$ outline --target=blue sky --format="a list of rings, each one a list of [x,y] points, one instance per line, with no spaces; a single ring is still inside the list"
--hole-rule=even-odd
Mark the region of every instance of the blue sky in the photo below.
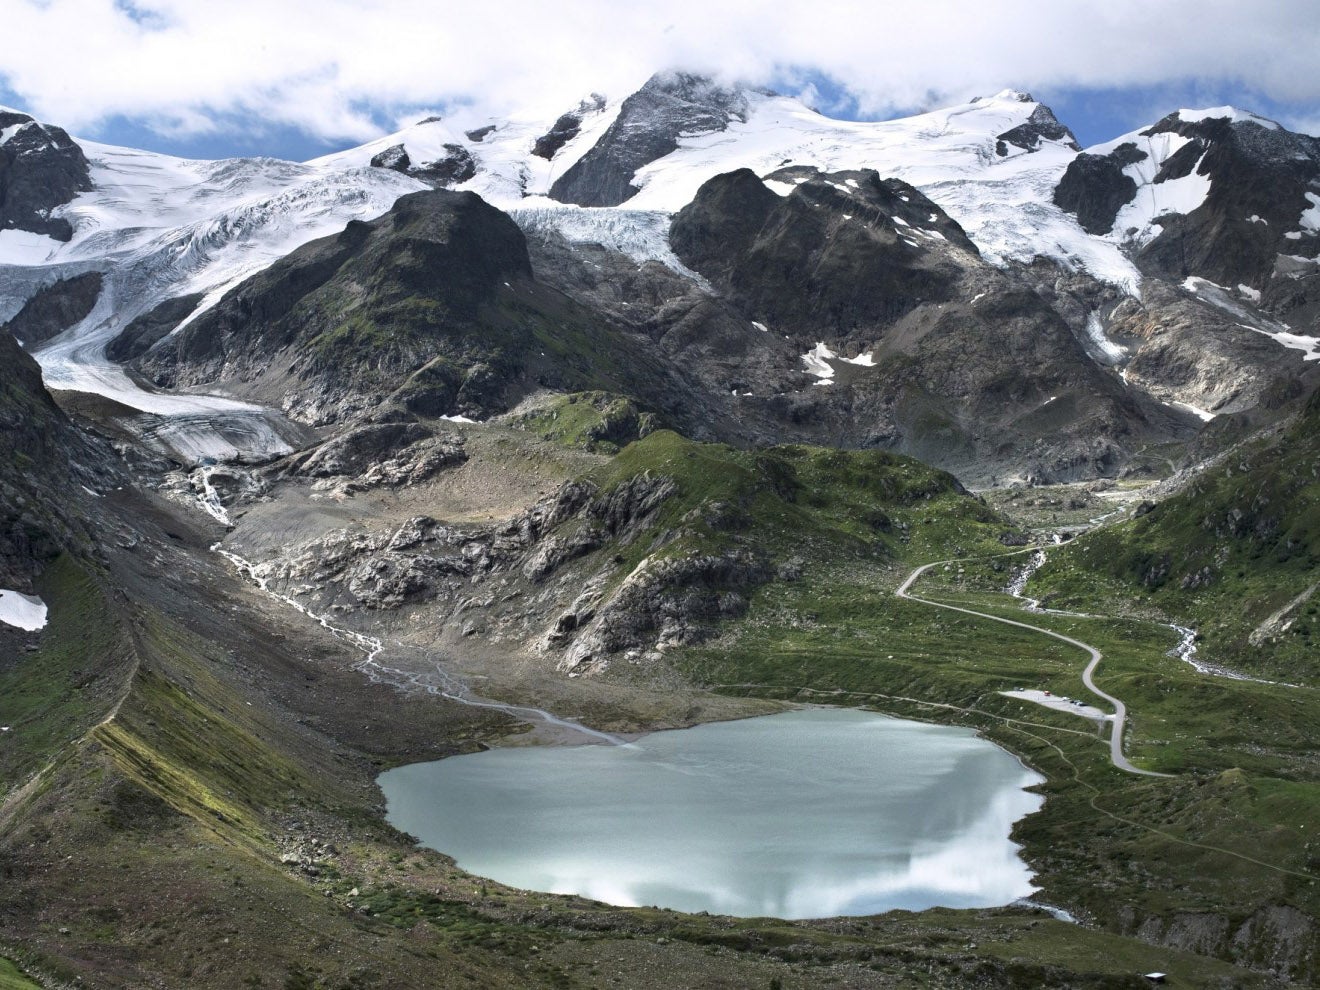
[[[1320,130],[1320,6],[1315,0],[1159,0],[1083,0],[1045,5],[1036,0],[818,0],[810,9],[755,0],[650,0],[644,5],[619,5],[616,0],[504,0],[498,5],[459,4],[451,0],[157,0],[7,0],[5,45],[0,46],[0,100],[86,138],[196,157],[262,154],[300,160],[363,142],[429,111],[476,122],[520,111],[548,121],[592,90],[616,96],[631,92],[656,68],[683,67],[794,92],[814,82],[816,105],[835,116],[878,120],[1015,87],[1050,105],[1085,145],[1109,139],[1183,107],[1240,105],[1312,134]]]

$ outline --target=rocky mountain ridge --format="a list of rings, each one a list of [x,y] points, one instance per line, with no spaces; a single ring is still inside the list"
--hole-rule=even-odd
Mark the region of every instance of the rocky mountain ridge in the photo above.
[[[1185,500],[1139,510],[1135,534],[1086,571],[1178,599],[1211,590],[1226,617],[1272,573],[1271,600],[1244,642],[1296,658],[1314,626],[1314,425],[1315,339],[1304,322],[1310,263],[1263,284],[1168,272],[1141,254],[1120,217],[1126,165],[1094,156],[1109,177],[1098,193],[1074,173],[1076,218],[1053,195],[1078,154],[1071,132],[1027,95],[1009,92],[906,122],[832,122],[781,96],[667,76],[631,102],[589,99],[555,120],[506,121],[461,131],[438,119],[319,162],[188,162],[87,144],[91,188],[53,211],[71,235],[0,231],[0,459],[0,586],[50,589],[51,628],[0,661],[6,796],[0,807],[1,912],[35,968],[113,985],[428,985],[455,979],[490,986],[589,983],[603,961],[626,983],[754,985],[927,979],[952,985],[1130,985],[1158,962],[1188,984],[1262,986],[1314,976],[1316,898],[1310,887],[1314,701],[1289,686],[1204,680],[1168,649],[1166,625],[1032,616],[1105,643],[1105,681],[1130,701],[1130,754],[1173,778],[1119,775],[1070,713],[1028,712],[1000,692],[1028,679],[1073,692],[1077,658],[1025,629],[989,629],[891,593],[913,568],[958,559],[922,579],[949,592],[994,595],[1034,524],[1001,516],[957,479],[988,484],[1161,475],[1305,408],[1283,442],[1245,450]],[[1050,775],[1048,804],[1016,832],[1050,902],[1076,914],[1067,925],[1032,907],[792,924],[639,911],[487,885],[387,828],[372,781],[384,766],[497,745],[535,705],[618,733],[763,712],[780,700],[867,705],[976,727]],[[1187,155],[1134,187],[1207,181]],[[1184,120],[1148,138],[1174,160],[1177,141],[1212,141]],[[618,207],[559,203],[546,195],[569,173],[578,199],[626,197]],[[1199,209],[1150,216],[1151,244]],[[60,408],[122,449],[137,479]],[[1108,479],[1066,510],[1099,514]],[[993,585],[973,587],[976,558]]]
[[[1294,231],[1281,219],[1307,203],[1312,141],[1234,111],[1173,115],[1131,140],[1081,153],[1066,126],[1028,95],[1009,91],[909,120],[862,125],[829,120],[785,97],[667,72],[621,102],[592,97],[553,122],[499,121],[463,132],[434,117],[391,137],[302,166],[276,162],[184,163],[89,144],[93,188],[54,212],[72,225],[71,243],[0,268],[0,292],[52,381],[67,389],[91,388],[130,406],[149,407],[109,365],[92,370],[105,346],[166,386],[210,387],[219,382],[313,424],[346,419],[402,387],[415,412],[476,416],[501,412],[534,387],[603,388],[640,397],[646,409],[702,436],[752,444],[796,439],[895,446],[972,475],[1062,478],[1120,470],[1132,449],[1186,435],[1189,416],[1268,414],[1317,354],[1305,211]],[[592,325],[589,338],[647,354],[647,376],[564,374],[533,363],[497,367],[482,399],[453,401],[471,370],[489,364],[492,348],[482,344],[447,371],[430,345],[399,350],[393,315],[382,337],[343,328],[381,321],[342,293],[318,317],[351,350],[386,344],[378,374],[362,378],[365,353],[350,354],[343,370],[362,379],[298,396],[318,356],[292,353],[318,334],[259,343],[250,328],[233,361],[180,342],[213,338],[217,318],[235,327],[246,317],[217,306],[259,269],[309,239],[427,185],[476,191],[524,225],[536,278],[582,307],[571,323]],[[763,184],[758,210],[814,189],[826,198],[775,220],[798,251],[810,251],[811,212],[835,217],[826,269],[789,265],[769,307],[750,297],[765,250],[742,236],[728,259],[699,261],[684,246],[695,196],[714,176],[740,174],[739,163]],[[872,256],[873,240],[842,237],[866,208],[846,185],[866,170],[841,166],[860,159],[879,165],[881,179],[907,182],[941,226],[909,209],[898,251],[934,259],[940,237],[981,258],[977,276],[937,285],[940,266]],[[985,420],[972,367],[1008,375],[996,392],[1016,397],[999,411],[1022,422],[996,450],[968,435],[966,422]],[[1049,439],[1058,422],[1028,424],[1030,408],[1085,380],[1089,395],[1075,429],[1097,435],[1083,445]],[[205,206],[172,177],[269,190],[270,198],[231,212],[224,193]],[[1033,320],[1041,339],[1009,369],[1008,354],[983,328],[990,321]],[[155,229],[146,204],[124,196],[131,175],[148,166],[164,185]],[[1129,225],[1137,180],[1176,210]],[[935,376],[907,372],[917,340],[948,349]],[[1195,237],[1206,258],[1173,271],[1166,245]],[[114,190],[117,212],[95,232],[80,218]],[[626,301],[583,266],[613,271],[642,296]],[[844,282],[818,290],[814,284],[861,274],[853,300],[843,303]],[[956,352],[979,333],[982,356],[959,367]],[[979,332],[939,307],[974,305]],[[892,338],[884,369],[867,370],[882,336]],[[1292,176],[1277,206],[1262,205],[1278,185],[1273,169]],[[279,382],[265,360],[280,347],[290,349]],[[1060,318],[1080,346],[1053,346]],[[921,273],[921,291],[903,291],[893,281]],[[623,205],[589,208],[555,203],[556,198]],[[1253,217],[1217,220],[1259,201]],[[987,310],[990,298],[1006,291],[1013,302]],[[82,152],[74,142],[66,164],[75,171]],[[1190,186],[1211,190],[1197,206]],[[888,376],[880,395],[865,384]],[[875,312],[828,310],[862,304]],[[41,130],[23,121],[13,135]]]
[[[0,230],[17,230],[48,236],[56,241],[67,242],[72,238],[72,228],[68,220],[54,215],[57,209],[71,201],[78,193],[92,190],[88,163],[82,149],[62,128],[41,123],[24,113],[0,106]]]

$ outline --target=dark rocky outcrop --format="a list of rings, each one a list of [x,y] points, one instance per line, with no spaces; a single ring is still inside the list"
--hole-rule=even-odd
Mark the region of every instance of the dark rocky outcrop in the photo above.
[[[631,181],[639,169],[677,149],[680,135],[725,130],[731,119],[746,119],[747,101],[741,90],[725,88],[706,77],[680,72],[654,75],[645,85],[623,102],[618,116],[594,147],[553,183],[549,195],[556,200],[586,206],[611,206],[621,204],[637,192]]]
[[[1002,157],[1009,156],[1011,147],[1028,152],[1037,151],[1043,141],[1060,142],[1075,150],[1081,149],[1071,131],[1057,119],[1050,108],[1042,104],[1037,106],[1025,122],[999,135],[996,144],[996,153]],[[1034,102],[1030,94],[1019,94],[1021,102]]]
[[[1152,181],[1157,185],[1195,173],[1208,178],[1211,186],[1204,202],[1187,214],[1170,213],[1159,221],[1160,232],[1138,250],[1137,262],[1144,273],[1178,281],[1194,275],[1225,286],[1245,285],[1262,290],[1273,280],[1280,256],[1311,258],[1320,256],[1320,235],[1299,228],[1299,219],[1315,205],[1320,172],[1320,139],[1294,133],[1262,119],[1213,117],[1188,122],[1175,112],[1141,133],[1145,137],[1173,133],[1187,142],[1161,164]],[[1088,231],[1103,233],[1112,228],[1117,211],[1138,192],[1123,181],[1122,168],[1146,156],[1129,142],[1102,157],[1082,155],[1068,168],[1054,197],[1059,206],[1076,214]]]
[[[599,112],[605,108],[606,101],[604,96],[593,93],[588,99],[581,101],[578,107],[560,116],[548,132],[536,139],[531,154],[551,161],[561,148],[580,133],[583,122],[588,115]]]
[[[378,153],[371,158],[369,163],[372,167],[385,168],[407,174],[412,163],[404,145],[400,143],[391,146]]]
[[[669,239],[675,254],[691,268],[719,281],[730,279],[743,251],[750,247],[773,213],[781,205],[781,198],[748,168],[714,177],[705,184],[691,203],[676,215],[671,225]]]
[[[483,359],[498,361],[507,349],[526,344],[526,333],[515,321],[483,316],[509,282],[530,280],[531,271],[522,234],[509,218],[473,194],[436,191],[405,195],[388,214],[370,223],[352,222],[338,235],[310,243],[232,290],[213,308],[139,359],[140,366],[163,382],[203,382],[228,377],[266,377],[273,355],[283,354],[288,372],[341,394],[374,392],[372,403],[382,400],[381,382],[406,375],[444,352],[468,371]]]
[[[408,171],[409,175],[446,187],[460,184],[472,178],[476,173],[476,164],[471,154],[463,146],[456,144],[448,143],[443,146],[446,153],[445,157],[414,166]]]
[[[91,271],[56,282],[38,291],[1,330],[6,330],[23,343],[29,346],[47,341],[80,322],[91,313],[101,292],[103,277],[100,272]]]
[[[87,508],[95,498],[84,489],[103,490],[125,483],[117,462],[109,450],[88,438],[67,419],[43,386],[40,368],[11,335],[0,332],[0,587],[24,591],[31,590],[31,579],[60,552],[87,553],[93,545]],[[0,639],[8,628],[0,624]]]
[[[92,189],[88,162],[82,150],[62,128],[39,123],[28,115],[0,108],[0,133],[9,135],[0,146],[0,229],[18,229],[46,235],[61,241],[69,241],[73,232],[68,220],[50,215],[54,209],[67,203],[79,193]]]
[[[1145,159],[1146,155],[1129,142],[1107,155],[1079,154],[1069,165],[1054,193],[1054,203],[1066,211],[1074,214],[1083,228],[1091,234],[1106,234],[1111,231],[1119,210],[1133,199],[1137,189],[1135,181],[1123,171],[1125,167]]]
[[[447,143],[442,146],[446,153],[444,157],[427,162],[413,163],[404,144],[393,145],[371,158],[370,166],[385,168],[444,187],[457,185],[470,179],[476,174],[476,164],[470,152],[460,144]]]
[[[106,348],[106,354],[112,361],[125,362],[140,357],[171,332],[194,311],[203,298],[203,294],[198,293],[168,299],[131,321]]]
[[[975,259],[978,251],[959,226],[916,189],[898,180],[883,180],[873,171],[811,176],[786,197],[777,196],[747,170],[710,179],[691,203],[673,219],[670,244],[683,262],[730,290],[755,319],[796,332],[838,337],[898,319],[920,303],[949,300],[958,269],[942,251],[931,250],[913,238],[957,248]]]

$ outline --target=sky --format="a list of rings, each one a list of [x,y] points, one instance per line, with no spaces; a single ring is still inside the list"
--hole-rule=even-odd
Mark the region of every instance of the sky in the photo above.
[[[1025,90],[1052,107],[1085,146],[1108,140],[1183,107],[1240,105],[1308,133],[1320,134],[1320,6],[1318,0],[976,0],[815,0],[810,6],[753,0],[558,0],[501,0],[500,4],[424,0],[2,0],[6,42],[0,46],[0,101],[85,138],[202,158],[260,154],[300,160],[364,142],[434,112],[465,126],[516,113],[551,120],[590,92],[626,96],[659,69],[682,68],[800,95],[825,114],[853,119],[883,119],[952,104],[1007,88]]]

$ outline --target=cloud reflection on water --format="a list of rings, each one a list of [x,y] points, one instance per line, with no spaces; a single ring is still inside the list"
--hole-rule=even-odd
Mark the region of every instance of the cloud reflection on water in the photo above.
[[[908,722],[855,711],[810,710],[648,736],[632,751],[604,746],[501,750],[397,769],[381,776],[392,823],[448,854],[473,873],[523,888],[578,894],[621,906],[651,904],[689,911],[797,918],[868,914],[898,908],[993,906],[1033,893],[1029,872],[1008,836],[1014,822],[1039,808],[1042,798],[1022,789],[1042,779],[1005,752],[965,730]]]

